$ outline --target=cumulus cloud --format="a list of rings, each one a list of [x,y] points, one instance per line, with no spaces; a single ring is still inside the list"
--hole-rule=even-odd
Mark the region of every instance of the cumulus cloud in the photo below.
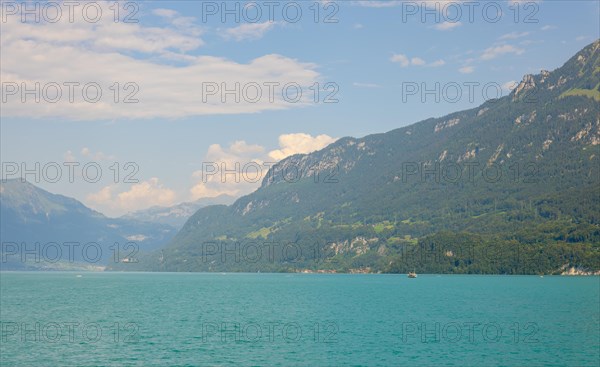
[[[294,154],[309,153],[321,149],[337,140],[324,134],[313,137],[309,134],[302,133],[282,134],[278,140],[279,148],[268,152],[265,148],[259,145],[248,144],[244,141],[235,141],[227,147],[216,144],[211,145],[205,155],[202,169],[194,172],[193,177],[198,180],[190,190],[190,194],[193,200],[205,197],[213,197],[223,194],[235,196],[245,195],[257,189],[270,168],[278,161]]]
[[[69,151],[66,151],[64,155],[63,155],[65,163],[66,162],[74,162],[76,161],[76,157],[75,156],[71,150],[67,150]]]
[[[250,193],[256,189],[269,167],[264,165],[265,153],[265,148],[259,145],[248,144],[244,141],[236,141],[227,147],[223,147],[219,144],[212,144],[208,149],[202,162],[202,168],[191,175],[199,181],[189,190],[193,200],[208,197],[214,197],[223,194],[237,196]]]
[[[93,151],[87,147],[83,147],[79,152],[79,154],[74,153],[72,150],[67,150],[63,156],[66,162],[75,162],[79,160],[78,157],[87,161],[99,162],[104,161],[111,161],[117,158],[113,155],[107,154],[101,151]]]
[[[401,67],[408,67],[409,65],[416,66],[424,66],[437,67],[445,65],[445,61],[441,59],[428,64],[425,60],[419,57],[414,57],[410,58],[403,54],[393,54],[389,61],[400,64]]]
[[[90,202],[97,205],[102,206],[110,206],[114,205],[113,202],[113,192],[116,188],[113,186],[105,186],[99,191],[95,193],[89,194],[86,199]]]
[[[313,137],[311,135],[302,133],[298,133],[294,134],[284,134],[279,137],[279,143],[280,149],[269,152],[269,157],[277,161],[278,161],[294,154],[304,154],[319,150],[336,141],[336,139],[324,134]]]
[[[274,28],[277,24],[277,22],[271,21],[266,21],[262,23],[244,23],[236,27],[230,28],[225,30],[222,36],[227,39],[233,39],[237,41],[248,40],[256,40],[262,38],[266,33]]]
[[[142,209],[157,205],[164,206],[169,206],[175,204],[176,197],[176,193],[172,190],[163,186],[159,181],[159,179],[154,177],[146,181],[131,185],[128,190],[119,192],[119,185],[109,185],[104,187],[96,193],[89,194],[86,199],[90,203],[95,207],[99,208],[104,211],[116,212],[121,213]]]
[[[410,61],[406,55],[402,54],[394,54],[390,59],[390,61],[397,63],[399,63],[402,67],[406,67],[409,66],[410,62]]]
[[[411,64],[413,65],[420,66],[425,64],[425,61],[422,59],[418,57],[415,57],[411,59]]]
[[[515,39],[527,36],[528,34],[529,36],[529,32],[512,32],[505,34],[498,38],[501,40],[511,39]]]
[[[475,71],[473,66],[465,66],[458,69],[459,72],[465,74],[469,74]]]
[[[175,10],[161,8],[157,8],[152,11],[152,13],[158,16],[171,19],[178,15],[178,12],[174,11]]]
[[[444,31],[448,31],[453,29],[457,27],[462,25],[462,23],[460,22],[450,22],[446,21],[435,25],[434,28],[438,30]]]
[[[23,23],[17,16],[8,16],[2,27],[0,46],[3,53],[12,56],[1,61],[0,76],[3,82],[20,88],[22,82],[30,89],[38,83],[42,102],[37,104],[32,96],[23,104],[18,91],[3,103],[3,116],[28,117],[51,117],[72,120],[159,118],[176,118],[201,115],[253,113],[302,107],[313,102],[308,92],[301,100],[293,103],[283,95],[283,86],[291,81],[305,89],[320,81],[317,65],[276,54],[266,54],[242,64],[222,57],[198,55],[197,51],[204,45],[203,32],[194,19],[166,9],[155,10],[154,15],[164,20],[165,26],[145,26],[139,14],[140,23],[113,22],[111,9],[105,9],[104,15],[98,23],[92,23],[76,18],[72,24],[66,16],[57,22]],[[242,98],[238,104],[233,95],[223,100],[220,94],[211,95],[202,87],[209,84],[230,89],[255,83],[262,87],[262,97],[258,102]],[[265,83],[278,83],[271,98]],[[64,83],[80,83],[71,90]],[[103,7],[111,4],[99,2]],[[57,101],[57,89],[61,94]]]
[[[509,92],[516,88],[518,86],[519,82],[512,80],[507,82],[502,85],[502,89]]]
[[[513,54],[520,55],[524,53],[524,50],[520,48],[507,44],[503,45],[500,45],[487,48],[482,54],[481,57],[482,60],[490,60],[505,54]]]

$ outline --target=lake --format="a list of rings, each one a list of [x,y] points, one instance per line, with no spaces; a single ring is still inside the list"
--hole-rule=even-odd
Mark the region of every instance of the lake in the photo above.
[[[366,366],[598,366],[600,361],[600,277],[419,275],[418,279],[408,279],[405,275],[333,274],[144,273],[2,272],[0,278],[1,366]]]

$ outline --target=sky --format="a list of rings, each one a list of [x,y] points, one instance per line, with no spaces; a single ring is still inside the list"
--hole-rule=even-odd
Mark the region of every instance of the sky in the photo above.
[[[489,99],[508,94],[525,74],[558,68],[579,50],[600,37],[600,7],[598,1],[279,1],[236,2],[208,1],[141,1],[15,2],[2,0],[0,19],[0,74],[2,92],[0,131],[2,179],[22,177],[48,191],[72,197],[111,217],[157,205],[164,206],[225,194],[240,196],[254,191],[270,165],[290,155],[318,150],[342,137],[380,133],[459,110],[473,108]]]

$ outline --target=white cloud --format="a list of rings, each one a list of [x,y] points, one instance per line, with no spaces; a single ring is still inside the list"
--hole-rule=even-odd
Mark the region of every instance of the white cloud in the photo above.
[[[129,241],[140,242],[144,241],[147,237],[145,235],[139,234],[137,235],[131,235],[126,237],[127,240]]]
[[[250,161],[255,161],[263,163],[261,159],[249,158],[251,157],[262,157],[265,150],[265,148],[259,145],[248,144],[244,141],[235,141],[226,149],[222,148],[220,144],[213,144],[209,147],[205,156],[205,161],[212,162],[224,162],[231,166],[235,165],[236,162],[240,162],[240,158],[248,157]]]
[[[405,55],[401,54],[394,54],[390,59],[390,61],[397,63],[398,63],[403,67],[407,67],[410,63],[410,61]]]
[[[506,54],[510,54],[510,53],[518,55],[524,53],[524,50],[511,45],[505,44],[506,45],[501,45],[488,48],[482,53],[481,58],[483,60],[490,60],[502,55]]]
[[[418,57],[415,57],[411,59],[411,64],[413,65],[420,66],[425,64],[426,62],[422,59]]]
[[[362,29],[365,27],[361,24],[359,23],[355,23],[357,24],[354,24],[353,28],[356,29]]]
[[[193,173],[193,177],[200,180],[189,190],[193,200],[205,197],[213,197],[223,194],[238,196],[247,194],[257,189],[271,166],[278,161],[293,154],[309,153],[323,148],[337,140],[327,135],[322,134],[314,137],[306,133],[283,134],[279,138],[279,148],[268,152],[262,146],[249,144],[244,141],[236,141],[228,147],[224,147],[219,144],[214,144],[210,146],[203,161],[204,168]],[[222,174],[227,170],[237,171],[238,175],[230,174]]]
[[[338,140],[324,134],[313,137],[311,135],[302,133],[296,133],[294,134],[284,134],[279,137],[279,143],[280,149],[269,152],[269,157],[278,161],[295,154],[304,154],[319,150]]]
[[[147,207],[155,205],[167,206],[173,204],[175,200],[175,193],[174,191],[164,187],[158,182],[158,178],[151,178],[150,180],[132,185],[129,191],[122,192],[118,194],[118,199],[122,207],[129,208]]]
[[[409,65],[416,66],[422,66],[426,65],[432,67],[439,67],[445,65],[445,61],[441,59],[428,64],[425,60],[419,57],[414,57],[409,59],[406,55],[402,54],[394,54],[390,59],[391,62],[398,63],[403,67],[408,67]]]
[[[262,38],[268,31],[273,29],[277,23],[272,21],[266,21],[262,23],[245,23],[233,28],[226,29],[222,35],[225,39],[234,39],[235,41],[252,40],[256,40]]]
[[[213,179],[209,179],[209,182],[205,183],[206,182],[201,181],[196,184],[190,189],[190,193],[193,200],[197,200],[201,198],[211,198],[223,195],[236,196],[240,196],[251,193],[257,186],[249,189],[243,190],[241,189],[241,185],[248,187],[250,186],[242,181],[244,184],[231,185],[233,184],[226,185],[226,182],[222,182],[221,184],[214,185]]]
[[[502,89],[506,91],[511,91],[518,86],[519,82],[512,80],[507,82],[502,85]]]
[[[475,70],[473,66],[465,66],[458,69],[459,72],[465,74],[469,74],[473,72]]]
[[[97,23],[86,22],[83,18],[75,16],[71,23],[68,16],[63,16],[56,22],[23,23],[19,16],[7,16],[3,24],[2,42],[4,46],[21,41],[31,41],[35,44],[48,43],[57,46],[66,46],[77,47],[105,52],[136,51],[147,53],[162,53],[168,50],[183,51],[188,51],[196,49],[205,43],[201,38],[203,31],[188,20],[193,18],[179,16],[178,12],[161,9],[157,13],[169,18],[166,27],[153,27],[143,26],[139,23],[125,22],[114,22],[113,16],[102,16]],[[97,2],[96,4],[101,7],[103,14],[113,14],[109,2]]]
[[[223,194],[235,196],[247,194],[253,191],[259,186],[263,176],[267,173],[269,167],[264,165],[266,157],[265,148],[259,145],[252,145],[242,141],[236,141],[228,147],[223,147],[219,144],[212,144],[208,149],[202,162],[202,169],[194,172],[192,176],[200,180],[189,190],[193,200],[208,197],[214,197]],[[229,170],[237,173],[226,174]]]
[[[89,194],[86,199],[90,202],[97,205],[102,206],[110,206],[114,205],[113,200],[113,192],[115,188],[114,186],[106,186],[99,191],[95,193]]]
[[[84,159],[89,162],[113,161],[117,158],[113,155],[106,154],[100,151],[93,152],[92,150],[87,147],[83,147],[79,152],[80,156]],[[78,161],[76,154],[71,150],[67,150],[63,156],[66,162],[74,162]]]
[[[462,25],[462,23],[460,22],[450,22],[446,21],[435,25],[434,28],[438,30],[444,31],[451,30],[457,27]]]
[[[152,13],[158,16],[166,18],[173,18],[178,14],[176,11],[169,9],[159,8],[152,10]]]
[[[76,161],[76,157],[74,155],[71,150],[68,150],[64,155],[64,161],[67,162],[74,162]]]
[[[552,25],[546,25],[540,28],[542,31],[546,31],[554,29],[558,28],[557,27]]]
[[[167,188],[160,184],[158,178],[150,178],[149,180],[131,185],[127,191],[117,192],[120,186],[114,185],[105,186],[97,192],[88,195],[86,199],[90,203],[95,207],[103,211],[122,213],[143,209],[156,205],[165,206],[169,206],[175,204],[176,194],[173,190]]]
[[[503,36],[499,37],[499,40],[514,39],[520,38],[529,35],[529,32],[513,32],[502,35]]]
[[[309,93],[304,93],[304,98],[295,103],[284,100],[282,86],[291,81],[306,89],[321,79],[316,65],[275,54],[260,56],[246,63],[240,63],[220,57],[192,55],[188,53],[203,46],[202,31],[192,19],[164,9],[154,13],[163,17],[169,23],[163,27],[151,27],[130,23],[114,23],[111,16],[105,16],[96,24],[83,21],[68,22],[68,17],[56,23],[22,23],[19,18],[9,16],[2,26],[0,47],[3,53],[12,56],[1,61],[0,76],[3,82],[20,86],[24,82],[29,88],[40,82],[41,89],[53,82],[58,83],[62,95],[57,103],[50,103],[43,99],[37,104],[31,96],[29,102],[22,103],[19,95],[9,96],[3,106],[3,116],[44,118],[51,117],[72,120],[99,120],[150,118],[176,118],[200,115],[253,113],[302,107],[312,103]],[[202,86],[204,82],[213,82],[231,89],[238,81],[242,87],[249,83],[258,83],[259,87],[269,82],[279,83],[272,100],[266,87],[259,102],[251,102],[242,98],[240,103],[236,103],[234,96],[229,96],[223,104],[218,93],[203,103]],[[102,93],[102,98],[94,104],[83,99],[83,84],[96,82]],[[62,84],[66,82],[77,82],[73,102],[69,101],[69,88]],[[119,82],[119,103],[114,103],[115,93],[110,88]],[[122,103],[127,96],[131,96],[130,101],[140,100],[136,103]],[[94,99],[96,89],[92,88],[88,96]],[[56,89],[51,89],[50,99],[54,98]],[[112,14],[112,10],[106,9],[106,14]]]

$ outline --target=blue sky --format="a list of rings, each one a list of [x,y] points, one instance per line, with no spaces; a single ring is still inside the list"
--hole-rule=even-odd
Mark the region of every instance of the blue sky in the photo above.
[[[51,24],[55,9],[40,7],[40,20],[30,15],[22,22],[23,9],[3,4],[1,72],[3,87],[1,134],[3,177],[8,177],[6,162],[31,167],[55,162],[63,167],[63,177],[54,183],[41,173],[39,186],[56,193],[72,196],[110,216],[154,205],[167,205],[225,193],[238,196],[254,190],[257,184],[212,178],[203,183],[202,162],[272,162],[291,154],[314,151],[343,136],[362,136],[386,131],[432,117],[479,105],[484,101],[483,86],[488,85],[488,96],[507,92],[524,74],[556,69],[581,48],[598,38],[600,13],[598,1],[501,1],[490,2],[418,1],[273,2],[272,19],[266,2],[227,2],[229,11],[239,4],[239,23],[231,13],[223,20],[223,2],[177,1],[142,1],[119,4],[119,23],[114,21],[114,4],[95,2],[103,12],[95,23],[83,17],[80,9],[75,9],[72,23],[63,7],[63,17]],[[237,81],[244,87],[257,82],[264,97],[257,103],[235,102],[230,94],[223,103],[220,92],[203,95],[213,85],[233,87]],[[10,90],[11,86],[34,86],[36,82],[45,87],[57,82],[63,94],[58,103],[35,102],[31,94],[25,103],[21,102],[22,90]],[[95,162],[102,168],[102,179],[93,183],[81,178],[78,168],[73,182],[68,182],[65,161],[81,163]],[[66,83],[97,83],[104,94],[98,103],[83,101],[77,89],[72,103],[66,96]],[[282,97],[280,88],[275,90],[273,102],[268,100],[264,83],[291,83],[302,87],[303,98],[294,104]],[[433,89],[438,82],[441,88],[459,84],[462,98],[450,94],[427,95],[406,93],[408,84]],[[122,176],[134,170],[122,166],[133,161],[139,169],[134,176],[139,183],[125,183]],[[136,89],[123,87],[128,83],[136,84],[138,103],[123,104],[125,96]],[[119,162],[120,178],[114,183],[114,162]],[[119,83],[119,103],[114,103],[114,82]],[[332,90],[337,103],[322,103]],[[254,18],[256,8],[263,12],[258,19],[244,19],[244,14]],[[134,23],[124,22],[126,16],[135,10]],[[314,102],[314,83],[318,83],[318,102]],[[474,97],[470,100],[468,84],[474,85]],[[296,8],[302,8],[302,16],[296,17]]]

